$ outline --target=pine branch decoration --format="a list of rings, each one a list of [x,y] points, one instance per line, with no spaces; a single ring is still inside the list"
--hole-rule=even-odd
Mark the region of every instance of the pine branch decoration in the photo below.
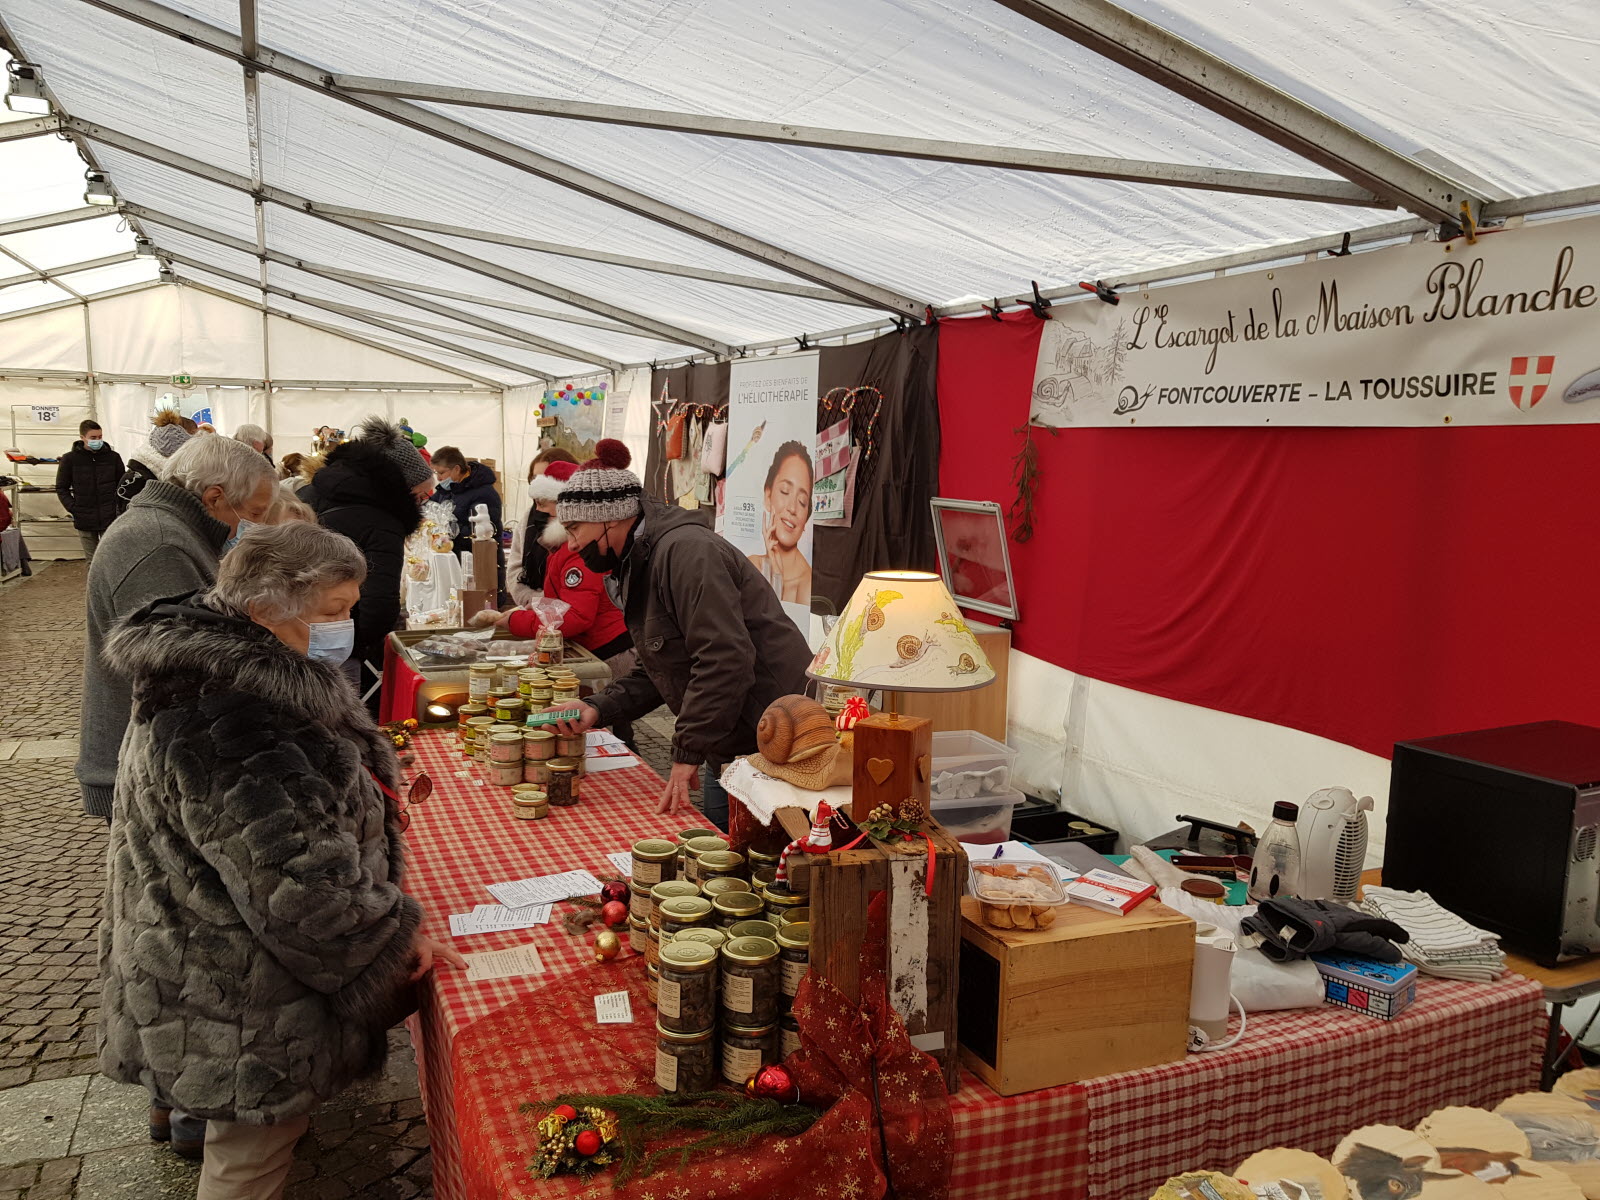
[[[1038,449],[1034,440],[1034,424],[1030,422],[1012,432],[1025,436],[1024,444],[1013,460],[1013,480],[1016,486],[1016,495],[1007,513],[1008,518],[1015,522],[1012,538],[1019,544],[1028,542],[1034,534],[1035,502],[1041,473],[1038,462]],[[1051,428],[1052,437],[1057,432]]]

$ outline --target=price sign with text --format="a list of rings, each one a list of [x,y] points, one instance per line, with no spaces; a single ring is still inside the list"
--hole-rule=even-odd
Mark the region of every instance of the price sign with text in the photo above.
[[[59,406],[47,406],[35,405],[31,407],[32,418],[35,423],[58,424],[60,420],[61,411]]]

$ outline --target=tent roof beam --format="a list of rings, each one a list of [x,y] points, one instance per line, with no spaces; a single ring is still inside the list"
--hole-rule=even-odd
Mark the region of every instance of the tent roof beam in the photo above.
[[[62,120],[59,116],[51,115],[0,124],[0,143],[48,135],[59,132],[62,127]]]
[[[75,209],[0,223],[0,237],[68,224],[111,215],[113,210],[99,206],[85,206]]]
[[[859,299],[825,288],[689,266],[652,259],[595,250],[417,218],[330,205],[319,204],[314,206],[319,213],[514,247],[551,255],[626,267],[656,273],[695,279],[755,290],[851,305],[864,304]]]
[[[1403,209],[1435,223],[1461,221],[1460,205],[1465,201],[1477,221],[1484,198],[1470,188],[1394,150],[1190,42],[1106,0],[996,0],[1000,4],[1321,167],[1381,197],[1386,206]]]
[[[192,279],[185,279],[181,285],[215,297],[250,307],[269,315],[346,339],[369,348],[396,355],[402,358],[463,378],[499,391],[507,386],[502,382],[443,364],[419,354],[365,337],[348,329],[323,323],[275,307],[259,300],[247,299]],[[281,381],[284,387],[307,381]],[[418,385],[411,386],[438,388],[438,384]],[[370,384],[354,383],[350,386],[377,386]],[[278,385],[278,380],[267,381]]]
[[[1377,208],[1394,207],[1368,189],[1342,180],[1137,160],[1017,147],[986,145],[740,119],[375,78],[334,75],[333,87],[345,92],[531,114],[550,117],[811,148],[1033,172]]]
[[[599,366],[608,371],[620,370],[620,363],[595,353],[536,336],[489,319],[406,294],[377,283],[352,283],[337,277],[329,269],[278,251],[268,250],[258,256],[264,264],[271,263],[330,279],[342,286],[352,287],[455,320],[461,323],[511,340],[511,344],[527,349],[535,349]],[[138,205],[125,205],[129,211],[156,226],[162,226],[245,253],[254,253],[249,242],[180,218]],[[465,330],[437,327],[464,336],[472,336]]]
[[[456,266],[627,324],[652,336],[675,343],[700,347],[718,355],[732,354],[732,348],[725,343],[573,291],[377,223],[332,216],[322,211],[310,200],[268,185],[259,190],[260,197],[333,224]],[[255,194],[248,178],[99,124],[71,119],[68,126],[80,136],[247,194]]]
[[[698,238],[852,296],[880,309],[921,320],[924,303],[770,244],[653,197],[410,102],[379,96],[350,94],[336,87],[332,73],[263,45],[254,57],[245,54],[241,37],[178,12],[152,0],[84,0],[90,4],[177,39],[227,57],[462,148]]]
[[[468,349],[428,334],[413,331],[382,318],[363,316],[350,318],[396,335],[433,345],[459,355],[521,375],[529,376],[549,382],[554,377],[535,368],[495,357],[482,352]],[[259,290],[340,315],[348,315],[347,307],[270,284],[263,288],[256,281],[200,259],[162,249],[162,256],[175,263],[203,271],[249,290]]]
[[[37,268],[0,246],[0,252],[29,268],[28,273],[0,279],[0,288],[31,282],[47,280],[56,282],[58,286],[67,287],[56,277],[132,261],[137,257],[134,252],[130,251],[46,269]]]
[[[148,280],[142,282],[87,295],[86,300],[66,299],[0,314],[0,322],[61,310],[81,308],[86,302],[90,304],[100,301],[165,286],[160,280]],[[34,373],[28,371],[27,376],[32,377]],[[76,372],[80,378],[84,372]]]

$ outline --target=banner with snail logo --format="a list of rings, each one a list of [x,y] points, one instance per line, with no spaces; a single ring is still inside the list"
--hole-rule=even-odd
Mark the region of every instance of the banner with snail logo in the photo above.
[[[1054,307],[1042,332],[1031,406],[1035,423],[1059,427],[1248,425],[1391,426],[1563,424],[1600,420],[1600,216],[1480,232],[1476,241],[1421,242],[1185,284],[1125,291],[1116,306],[1093,299]]]
[[[818,384],[818,354],[814,351],[768,358],[735,360],[730,366],[726,483],[724,493],[722,533],[758,567],[778,594],[788,614],[803,632],[809,631],[812,578],[812,497],[815,485]]]

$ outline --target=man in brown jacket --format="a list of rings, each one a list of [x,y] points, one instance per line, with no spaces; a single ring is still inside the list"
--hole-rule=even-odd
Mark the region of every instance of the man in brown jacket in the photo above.
[[[704,814],[721,829],[727,827],[727,799],[717,779],[728,760],[756,750],[756,727],[764,710],[776,697],[803,691],[812,654],[773,590],[745,555],[711,529],[694,513],[644,500],[641,482],[628,468],[630,455],[622,443],[607,438],[598,444],[595,456],[571,477],[558,502],[557,517],[568,530],[569,543],[595,573],[608,574],[607,588],[623,613],[638,659],[637,669],[582,705],[582,717],[564,727],[570,732],[640,718],[664,702],[677,716],[671,774],[661,797],[661,812],[691,810],[689,792],[696,773],[705,766]]]

